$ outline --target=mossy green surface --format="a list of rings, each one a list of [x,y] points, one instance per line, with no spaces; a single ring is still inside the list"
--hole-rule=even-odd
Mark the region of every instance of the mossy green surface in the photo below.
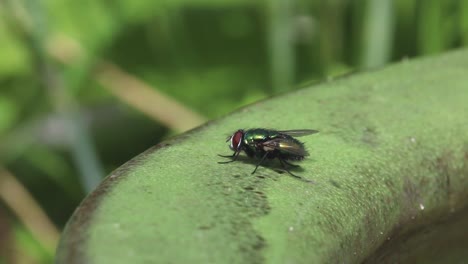
[[[468,50],[454,52],[441,56],[402,62],[380,70],[341,78],[262,101],[168,141],[140,155],[111,174],[78,208],[65,229],[57,254],[57,263],[287,263],[359,262],[380,258],[376,252],[391,241],[444,221],[468,208]],[[256,162],[245,158],[229,164],[217,164],[224,159],[216,155],[231,153],[224,139],[237,129],[256,127],[283,129],[319,129],[319,134],[301,137],[311,155],[294,172],[313,182],[302,181],[274,169],[278,167],[274,161],[251,174]]]

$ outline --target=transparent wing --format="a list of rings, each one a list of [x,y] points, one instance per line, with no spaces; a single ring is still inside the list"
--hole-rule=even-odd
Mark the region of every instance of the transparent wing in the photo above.
[[[309,154],[304,148],[302,144],[296,141],[295,141],[288,139],[280,138],[276,138],[262,143],[263,148],[268,151],[269,150],[277,150],[291,154],[301,156],[308,156]]]
[[[299,129],[295,130],[286,130],[278,131],[279,133],[289,135],[294,137],[298,137],[307,135],[314,134],[319,132],[318,130],[306,129]]]

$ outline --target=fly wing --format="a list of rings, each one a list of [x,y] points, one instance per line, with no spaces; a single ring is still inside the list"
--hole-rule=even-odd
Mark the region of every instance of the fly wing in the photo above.
[[[298,137],[313,134],[320,132],[318,130],[306,129],[299,129],[297,130],[286,130],[278,131],[279,133],[284,134],[295,137]]]
[[[267,151],[272,150],[277,150],[291,154],[299,156],[308,156],[309,154],[304,148],[302,144],[299,142],[295,140],[286,139],[282,138],[276,138],[262,143],[263,148]]]

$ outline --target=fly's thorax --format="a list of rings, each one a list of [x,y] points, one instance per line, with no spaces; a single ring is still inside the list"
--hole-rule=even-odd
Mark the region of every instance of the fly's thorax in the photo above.
[[[271,138],[272,134],[272,132],[271,130],[261,129],[248,129],[250,130],[246,130],[244,134],[244,142],[247,144],[253,144],[256,142],[260,142],[265,141]]]

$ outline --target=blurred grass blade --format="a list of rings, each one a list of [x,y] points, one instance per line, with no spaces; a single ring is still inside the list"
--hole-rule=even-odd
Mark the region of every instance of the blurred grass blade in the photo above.
[[[268,43],[269,49],[270,67],[270,71],[272,86],[274,93],[280,93],[291,89],[294,83],[295,61],[295,55],[293,43],[293,6],[294,0],[267,0],[268,12],[266,16],[269,23],[268,28],[269,39]]]
[[[36,67],[35,69],[40,76],[44,90],[47,92],[54,108],[55,112],[63,118],[65,123],[65,133],[69,140],[69,150],[77,168],[80,172],[80,177],[84,190],[88,192],[92,190],[101,180],[103,176],[103,169],[90,136],[78,112],[78,105],[74,98],[65,85],[61,74],[52,64],[45,48],[46,41],[48,37],[47,26],[47,21],[45,21],[44,8],[41,1],[25,0],[24,5],[27,14],[32,22],[30,28],[24,25],[25,37],[30,49]],[[21,21],[18,17],[18,22],[21,26]]]
[[[146,114],[156,119],[163,124],[178,132],[183,132],[200,125],[206,121],[206,119],[187,108],[175,100],[159,92],[140,80],[123,71],[113,64],[101,62],[96,77],[100,84],[117,97]]]
[[[102,179],[104,174],[104,170],[97,154],[92,138],[86,125],[79,113],[69,113],[69,117],[64,120],[66,126],[69,134],[71,135],[71,139],[69,143],[70,148],[69,150],[76,166],[80,173],[82,183],[86,192],[88,193],[96,187]]]
[[[59,233],[57,229],[44,212],[39,205],[24,187],[15,178],[12,174],[3,168],[0,167],[0,197],[5,203],[15,214],[18,218],[30,231],[41,244],[50,252],[54,252],[59,237]]]
[[[468,1],[459,1],[460,8],[459,11],[459,20],[461,32],[460,31],[462,41],[462,45],[468,46]]]
[[[442,21],[443,17],[443,5],[441,0],[418,0],[417,27],[417,41],[418,53],[423,55],[436,53],[442,51],[444,47],[444,37],[445,35],[443,31]]]
[[[393,46],[394,12],[393,0],[381,0],[377,1],[373,0],[366,0],[364,5],[360,7],[365,9],[363,10],[364,14],[362,28],[362,40],[360,66],[362,69],[379,67],[387,63],[390,59]]]
[[[184,132],[206,122],[206,118],[198,114],[174,99],[160,92],[136,77],[124,71],[116,65],[106,61],[99,61],[94,77],[105,89],[121,100],[144,113],[150,117],[177,132]],[[51,55],[56,59],[65,64],[70,65],[87,54],[77,42],[61,35],[50,40],[48,50]]]

